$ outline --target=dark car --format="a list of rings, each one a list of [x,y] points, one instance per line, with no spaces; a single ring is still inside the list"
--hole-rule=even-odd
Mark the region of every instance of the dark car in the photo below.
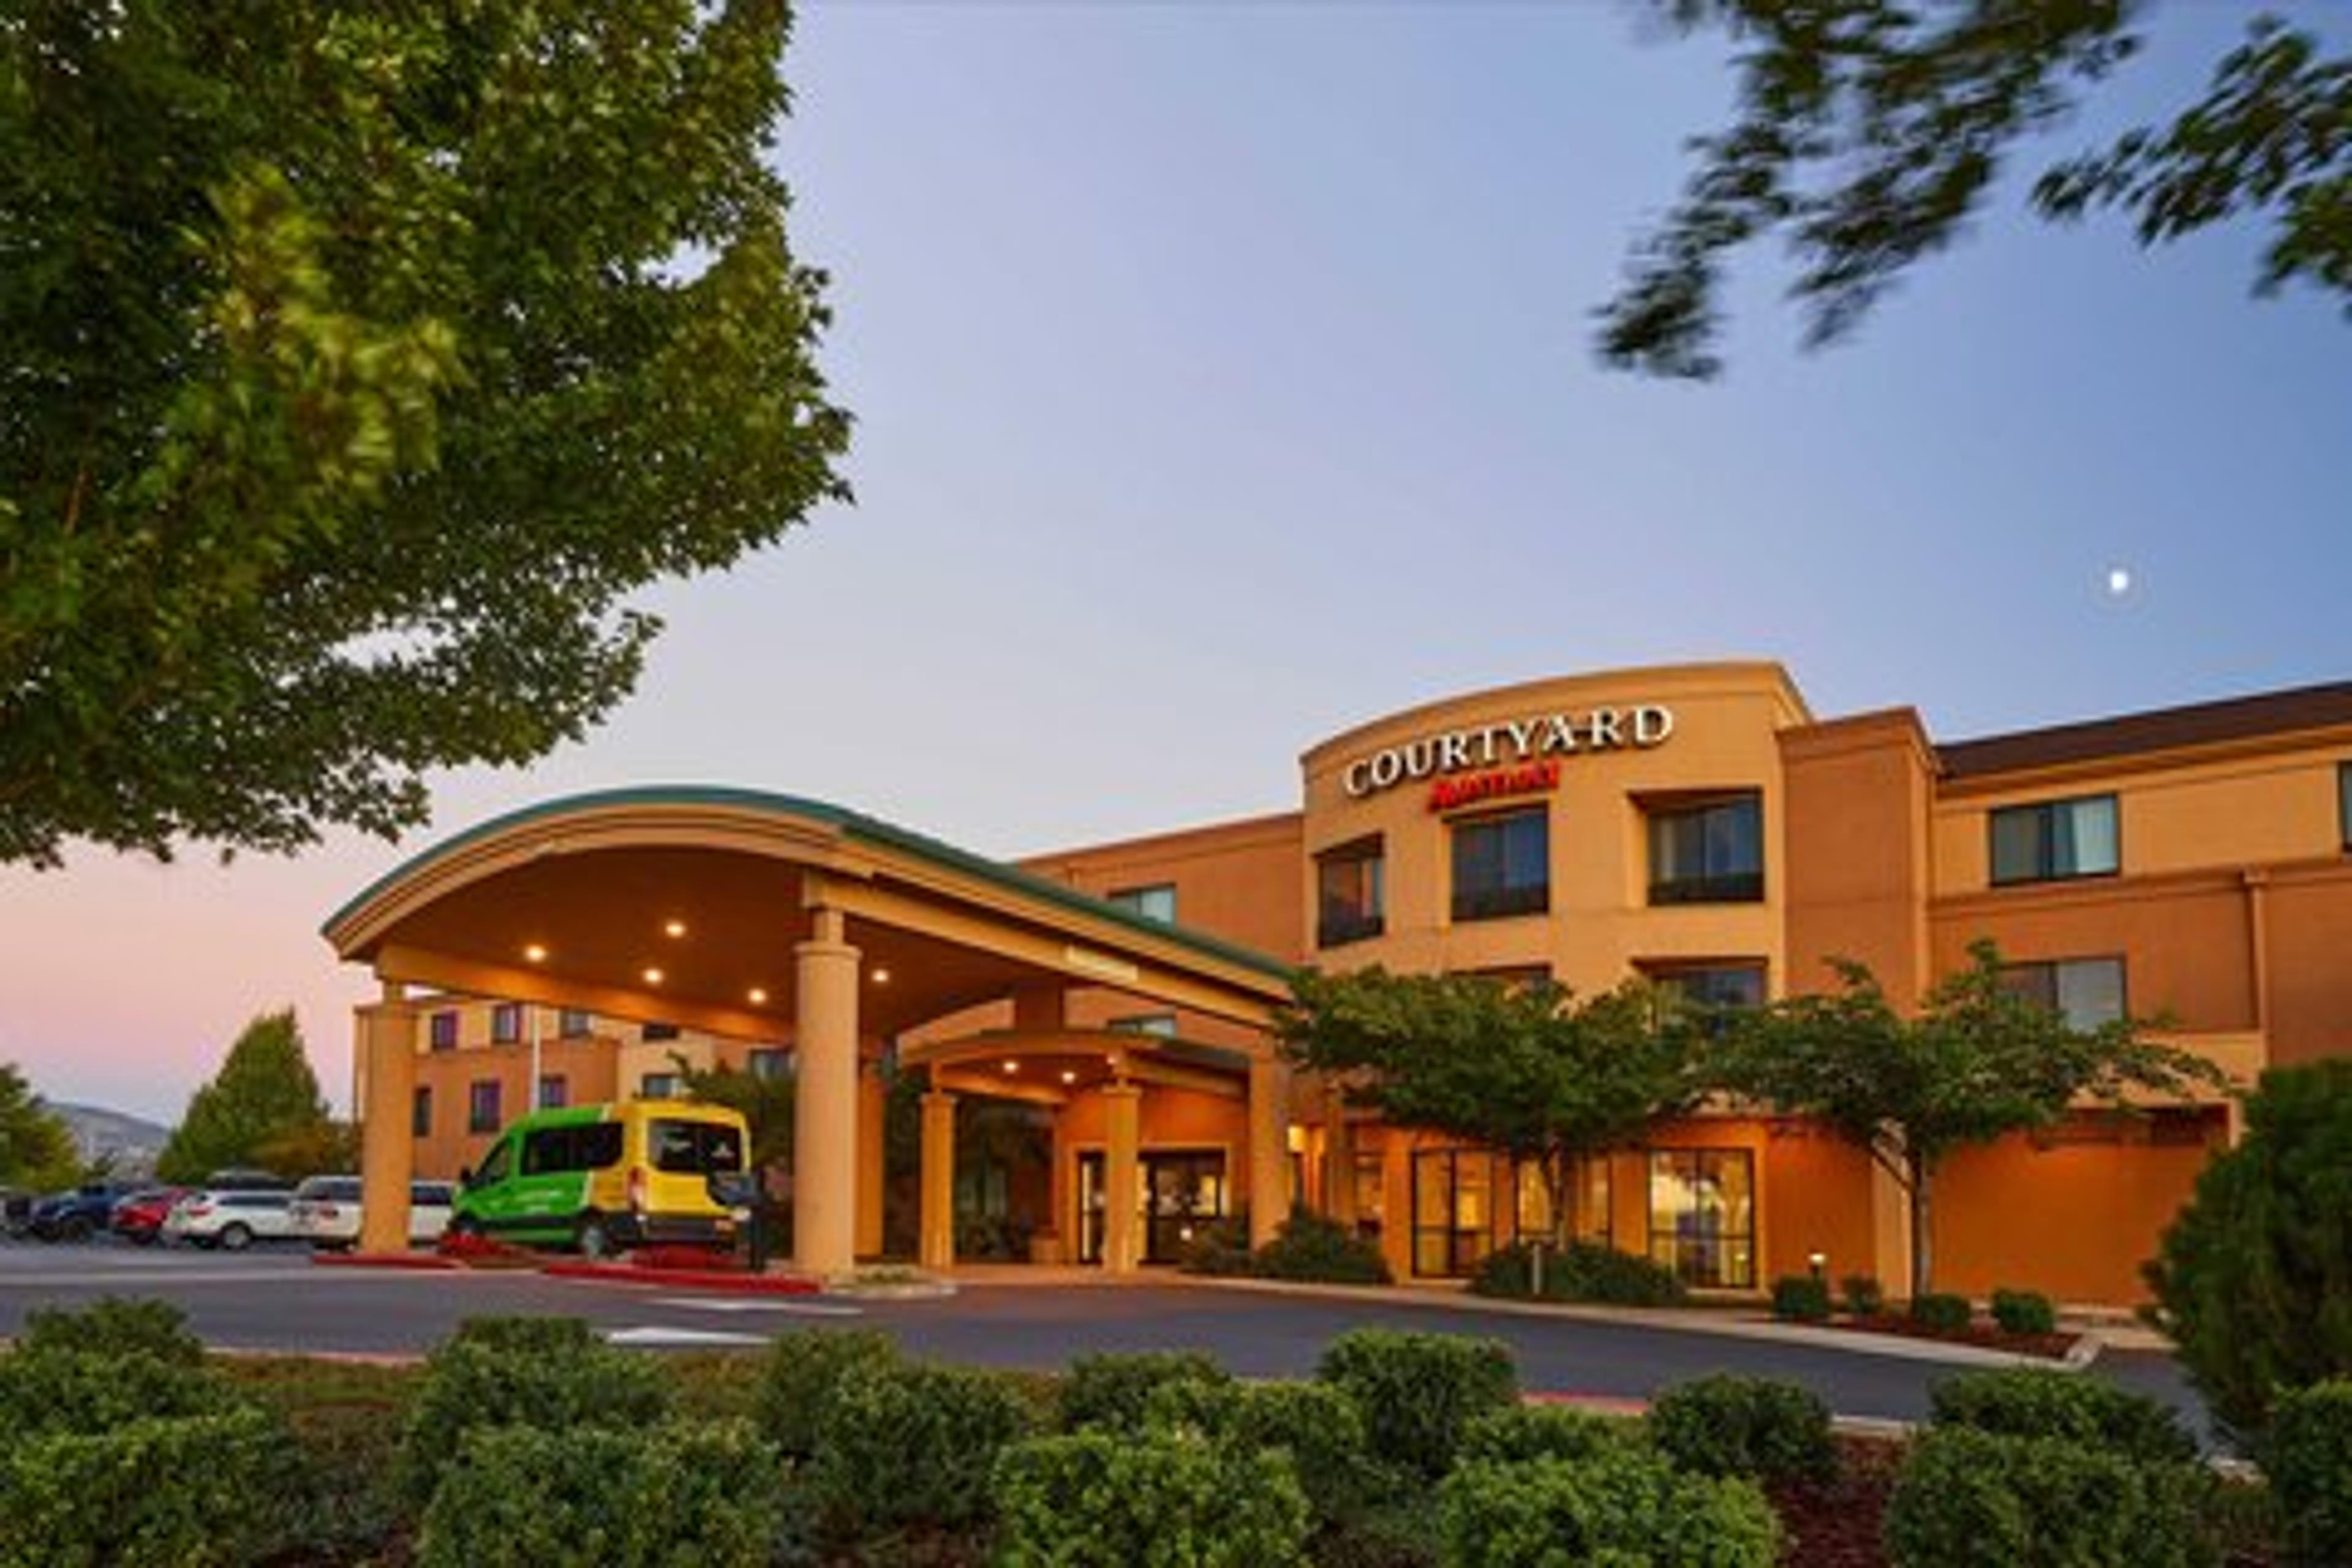
[[[32,1210],[37,1195],[22,1188],[0,1187],[0,1234],[12,1237],[22,1237],[29,1228]]]
[[[173,1204],[190,1190],[179,1186],[142,1188],[119,1200],[110,1210],[110,1229],[138,1245],[152,1245],[157,1240],[164,1220]]]
[[[89,1183],[79,1188],[45,1196],[35,1205],[29,1221],[30,1233],[45,1241],[80,1241],[108,1229],[113,1205],[135,1188],[128,1183]]]

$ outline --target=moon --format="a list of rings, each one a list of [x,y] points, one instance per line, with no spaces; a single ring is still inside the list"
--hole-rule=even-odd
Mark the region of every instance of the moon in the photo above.
[[[2109,567],[2105,574],[2105,591],[2110,597],[2120,598],[2128,594],[2133,586],[2134,577],[2129,569],[2120,565]]]

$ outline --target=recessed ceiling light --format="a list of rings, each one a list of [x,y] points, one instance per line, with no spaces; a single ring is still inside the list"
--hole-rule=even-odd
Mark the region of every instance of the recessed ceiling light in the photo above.
[[[641,973],[646,984],[657,985],[663,983],[665,976],[664,971],[657,967],[647,967]]]
[[[527,961],[533,963],[544,963],[549,954],[549,950],[542,944],[534,942],[527,945],[523,951]]]
[[[1002,1064],[1003,1071],[1007,1074],[1015,1074],[1019,1069],[1018,1060],[1007,1059]]]
[[[666,921],[662,928],[666,935],[671,938],[681,938],[687,933],[687,924],[681,920],[673,918]]]
[[[748,992],[748,999],[752,1005],[763,1005],[769,1001],[769,994],[764,988],[754,986]]]
[[[887,984],[890,983],[891,973],[887,968],[877,967],[871,972],[871,980],[877,984]]]
[[[1066,1069],[1060,1074],[1061,1081],[1066,1085],[1075,1084],[1077,1075],[1074,1070]]]

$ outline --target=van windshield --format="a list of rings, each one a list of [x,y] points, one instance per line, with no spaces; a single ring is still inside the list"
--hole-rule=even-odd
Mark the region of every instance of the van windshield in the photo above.
[[[740,1131],[731,1125],[657,1118],[649,1124],[649,1145],[655,1168],[667,1173],[701,1174],[740,1173],[744,1167],[744,1152]]]

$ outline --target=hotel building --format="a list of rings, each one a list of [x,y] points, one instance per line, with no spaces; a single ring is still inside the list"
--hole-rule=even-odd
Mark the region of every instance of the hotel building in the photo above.
[[[827,806],[719,792],[632,792],[524,812],[429,851],[346,906],[327,934],[387,982],[361,1021],[370,1103],[407,1107],[415,1166],[447,1175],[525,1101],[535,1031],[541,1092],[581,1101],[670,1089],[671,1057],[802,1075],[800,1204],[832,1216],[803,1261],[829,1268],[882,1245],[882,1065],[927,1068],[920,1255],[947,1262],[956,1206],[994,1208],[1039,1236],[1038,1254],[1123,1268],[1164,1259],[1205,1220],[1246,1207],[1259,1237],[1297,1200],[1372,1234],[1401,1277],[1454,1277],[1544,1220],[1541,1183],[1486,1149],[1370,1118],[1282,1064],[1264,1028],[1292,965],[1549,978],[1588,994],[1637,975],[1712,1003],[1748,1004],[1828,985],[1832,957],[1866,963],[1897,1003],[1916,999],[1980,938],[1997,942],[2017,984],[2085,1026],[2129,1013],[2247,1082],[2263,1068],[2352,1049],[2352,682],[1952,742],[1936,742],[1909,708],[1819,720],[1779,665],[1738,661],[1580,675],[1459,696],[1378,719],[1308,748],[1295,810],[995,864]],[[1720,1289],[1754,1289],[1810,1262],[1906,1287],[1907,1218],[1900,1190],[1858,1150],[1805,1123],[1724,1109],[1673,1120],[1577,1173],[1573,1228]],[[2086,1108],[2053,1130],[1956,1153],[1939,1175],[1934,1244],[1943,1288],[2032,1287],[2075,1303],[2137,1300],[2139,1268],[2210,1152],[2233,1136],[2233,1106],[2219,1095],[2117,1116]],[[1039,1121],[1038,1168],[951,1176],[954,1104],[970,1096],[1017,1101]],[[728,944],[691,988],[657,968],[663,921]],[[820,1026],[836,1042],[829,1068],[803,1047]]]

